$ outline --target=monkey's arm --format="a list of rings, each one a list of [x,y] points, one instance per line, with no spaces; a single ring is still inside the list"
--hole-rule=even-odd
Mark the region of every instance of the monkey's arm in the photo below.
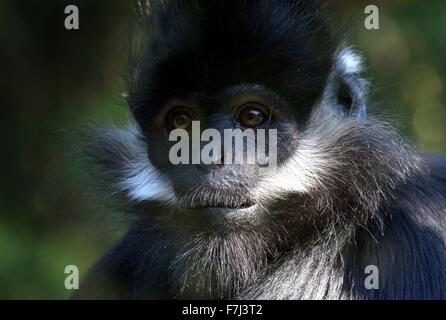
[[[167,278],[168,262],[170,251],[163,235],[153,230],[145,224],[136,223],[120,242],[107,252],[105,256],[89,271],[86,277],[81,283],[79,289],[73,297],[75,299],[136,299],[141,298],[156,299],[167,298]]]

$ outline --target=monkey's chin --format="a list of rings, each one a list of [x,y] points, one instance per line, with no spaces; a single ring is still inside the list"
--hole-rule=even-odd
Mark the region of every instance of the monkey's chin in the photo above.
[[[239,208],[219,207],[212,207],[206,208],[207,212],[212,216],[217,219],[234,220],[244,220],[246,219],[251,220],[257,216],[260,208],[258,204],[254,204],[248,207]]]

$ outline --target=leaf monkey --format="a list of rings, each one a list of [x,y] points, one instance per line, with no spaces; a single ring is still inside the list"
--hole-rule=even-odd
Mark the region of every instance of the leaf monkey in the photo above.
[[[389,125],[367,115],[367,83],[361,76],[361,58],[343,45],[343,40],[332,31],[320,2],[305,0],[263,0],[259,1],[217,0],[153,1],[138,4],[144,23],[141,55],[130,67],[129,95],[128,102],[136,123],[125,129],[97,129],[90,150],[97,165],[111,180],[110,187],[137,218],[125,237],[103,257],[82,282],[76,298],[200,298],[225,299],[446,299],[446,161],[441,157],[423,155],[407,145]],[[277,130],[278,170],[260,170],[260,165],[202,164],[172,165],[168,156],[172,142],[168,139],[171,129],[190,129],[192,121],[200,121],[202,129],[264,128]],[[375,265],[379,270],[379,290],[368,290],[365,286],[365,267]]]

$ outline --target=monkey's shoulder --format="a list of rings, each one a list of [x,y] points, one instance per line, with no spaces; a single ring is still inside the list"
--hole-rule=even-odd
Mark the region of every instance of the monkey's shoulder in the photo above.
[[[166,298],[167,294],[167,286],[166,271],[168,267],[167,263],[170,259],[171,250],[165,236],[161,233],[153,229],[145,223],[135,223],[123,238],[110,249],[106,253],[89,271],[82,282],[78,291],[73,297],[75,299],[122,299],[145,298],[153,299]]]
[[[436,180],[444,190],[446,187],[446,155],[430,154],[425,156],[425,159],[430,169],[430,174],[431,178]]]

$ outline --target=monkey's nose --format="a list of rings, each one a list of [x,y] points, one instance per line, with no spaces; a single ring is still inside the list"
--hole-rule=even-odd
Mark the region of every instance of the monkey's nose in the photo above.
[[[208,171],[211,170],[218,170],[222,168],[225,165],[224,160],[224,153],[222,152],[220,152],[220,154],[215,156],[210,163],[201,161],[199,165],[201,169]]]

